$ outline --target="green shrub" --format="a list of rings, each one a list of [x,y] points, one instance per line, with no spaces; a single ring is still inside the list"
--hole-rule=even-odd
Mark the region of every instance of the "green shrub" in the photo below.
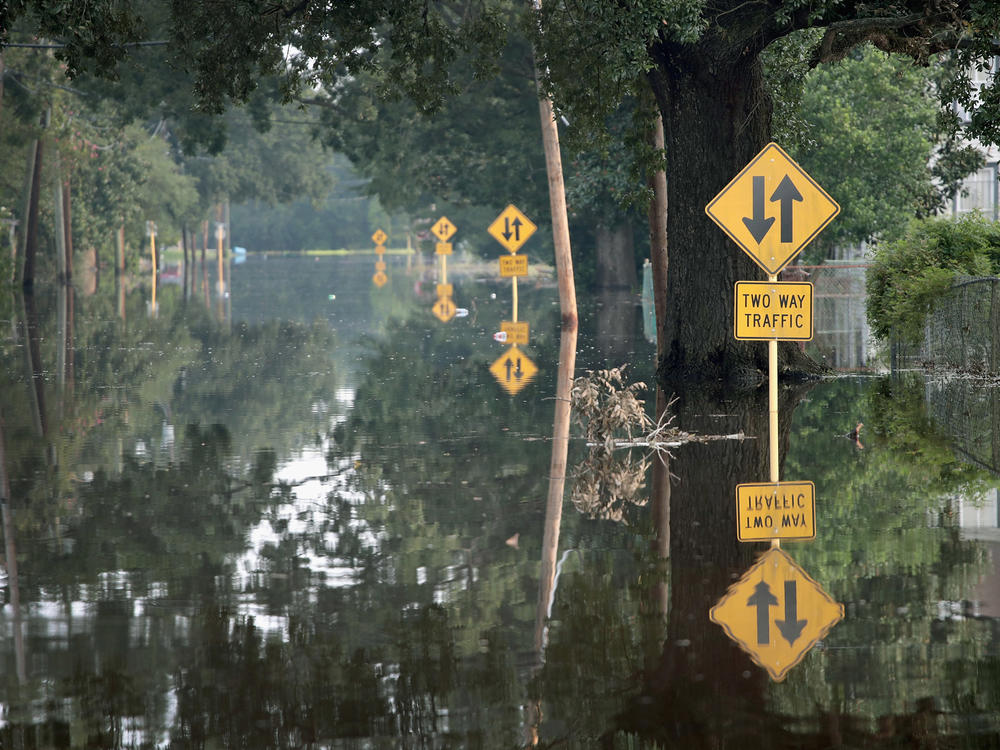
[[[986,220],[977,213],[956,220],[933,218],[914,220],[901,238],[877,247],[867,279],[867,315],[874,334],[882,338],[894,335],[905,341],[916,342],[922,337],[925,318],[934,301],[947,292],[958,275],[987,276],[996,274],[1000,267],[1000,224]]]

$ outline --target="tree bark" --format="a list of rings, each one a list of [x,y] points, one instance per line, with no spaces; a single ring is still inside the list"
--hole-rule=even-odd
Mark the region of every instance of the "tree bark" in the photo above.
[[[766,348],[757,342],[739,341],[733,337],[734,286],[737,281],[765,279],[764,272],[710,220],[703,209],[770,140],[771,103],[763,86],[761,66],[755,50],[734,52],[717,41],[695,47],[661,44],[653,49],[658,66],[650,80],[663,119],[669,179],[667,192],[670,209],[667,219],[669,277],[666,288],[667,307],[660,332],[663,340],[659,372],[662,382],[718,381],[749,386],[759,381],[767,372]],[[820,371],[818,366],[793,347],[782,347],[780,365],[784,372],[801,374]]]

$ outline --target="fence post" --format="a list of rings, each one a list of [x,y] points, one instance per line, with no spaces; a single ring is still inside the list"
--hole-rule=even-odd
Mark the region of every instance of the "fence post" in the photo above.
[[[997,293],[997,285],[999,280],[995,278],[991,280],[990,319],[990,337],[989,370],[990,374],[996,374],[998,371],[998,360],[1000,360],[1000,306],[998,306]]]

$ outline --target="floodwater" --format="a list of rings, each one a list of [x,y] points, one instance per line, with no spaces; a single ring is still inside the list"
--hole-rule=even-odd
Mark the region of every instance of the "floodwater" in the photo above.
[[[511,316],[511,281],[451,273],[455,304],[469,313],[443,323],[433,316],[436,276],[390,256],[386,287],[372,286],[373,257],[253,257],[231,267],[227,297],[199,277],[187,301],[177,286],[161,287],[154,317],[144,290],[129,292],[122,307],[110,281],[60,316],[61,297],[43,288],[27,304],[15,303],[3,335],[0,403],[10,497],[2,521],[7,565],[0,616],[0,748],[357,748],[676,747],[681,748],[1000,747],[1000,481],[1000,403],[994,391],[968,379],[863,372],[781,390],[782,479],[815,485],[815,540],[782,542],[799,582],[749,601],[741,579],[768,545],[738,542],[735,487],[767,479],[767,394],[674,393],[674,426],[702,435],[745,436],[679,445],[665,458],[672,480],[654,496],[646,472],[657,460],[644,448],[620,449],[596,464],[574,424],[562,507],[547,504],[560,330],[554,285],[520,282],[518,319],[531,325],[516,366],[493,336]],[[582,315],[576,374],[627,363],[627,380],[652,382],[654,348],[643,335],[639,293],[588,297]],[[753,633],[740,647],[709,614],[728,592]],[[794,666],[772,680],[767,649],[784,638],[796,650]],[[843,620],[816,622],[819,601],[843,606]]]

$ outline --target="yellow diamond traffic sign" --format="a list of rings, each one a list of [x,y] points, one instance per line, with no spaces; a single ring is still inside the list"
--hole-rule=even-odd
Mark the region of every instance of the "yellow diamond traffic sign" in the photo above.
[[[734,322],[734,337],[740,340],[794,340],[807,341],[813,338],[813,285],[809,282],[761,282],[741,281],[735,283]]]
[[[490,371],[505,390],[512,395],[516,394],[534,378],[538,371],[537,366],[514,344],[499,358],[489,367]]]
[[[378,229],[372,236],[373,242],[377,245],[383,245],[387,239],[387,235],[382,229]]]
[[[827,226],[840,211],[840,206],[778,145],[771,142],[705,207],[706,214],[718,225],[769,274],[775,275]]]
[[[537,229],[536,225],[521,212],[518,208],[511,204],[491,223],[487,230],[493,237],[511,253],[516,253],[527,240]]]
[[[432,233],[442,242],[446,242],[450,237],[454,235],[457,229],[450,221],[447,217],[442,216],[431,228]]]
[[[801,661],[805,655],[844,615],[844,606],[836,602],[801,568],[781,548],[771,548],[732,586],[710,612],[710,619],[723,627],[727,635],[738,643],[758,665],[766,669],[774,681],[782,681],[789,670]]]
[[[386,284],[388,280],[386,273],[380,270],[375,273],[372,278],[373,282],[376,286],[380,288]]]
[[[436,301],[432,307],[432,311],[437,318],[442,322],[448,322],[456,315],[456,307],[453,301],[447,297],[441,297]]]

